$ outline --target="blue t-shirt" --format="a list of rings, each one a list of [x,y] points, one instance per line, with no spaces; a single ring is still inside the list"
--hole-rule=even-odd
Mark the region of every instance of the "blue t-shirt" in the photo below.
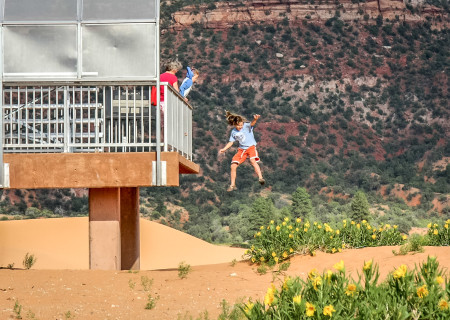
[[[246,150],[247,149],[252,146],[257,144],[253,134],[253,126],[252,128],[250,124],[251,123],[248,122],[244,123],[243,127],[239,132],[235,127],[231,132],[231,133],[229,141],[231,142],[238,141],[239,143],[239,148]]]

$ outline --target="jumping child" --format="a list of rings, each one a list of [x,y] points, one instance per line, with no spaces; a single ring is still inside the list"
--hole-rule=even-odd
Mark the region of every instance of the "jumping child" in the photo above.
[[[234,141],[239,141],[239,147],[238,151],[232,159],[231,164],[231,183],[227,190],[229,192],[237,189],[235,184],[237,167],[245,161],[248,156],[251,164],[254,168],[255,172],[258,176],[260,185],[264,185],[265,181],[263,177],[258,163],[260,160],[256,147],[256,141],[253,134],[253,128],[260,117],[259,114],[254,115],[252,122],[245,122],[245,120],[242,116],[233,114],[227,111],[226,112],[226,118],[229,125],[234,127],[231,132],[229,140],[225,147],[220,150],[219,153],[224,153],[233,145]]]

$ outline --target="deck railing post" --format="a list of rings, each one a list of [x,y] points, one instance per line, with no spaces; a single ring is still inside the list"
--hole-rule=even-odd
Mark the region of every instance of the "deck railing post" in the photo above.
[[[3,83],[0,79],[0,187],[5,187],[5,182],[4,165],[3,154],[4,134],[4,126],[3,124],[4,120],[3,99]]]
[[[66,153],[70,152],[70,114],[69,109],[70,101],[68,91],[69,90],[67,86],[65,87],[64,88],[64,152]]]

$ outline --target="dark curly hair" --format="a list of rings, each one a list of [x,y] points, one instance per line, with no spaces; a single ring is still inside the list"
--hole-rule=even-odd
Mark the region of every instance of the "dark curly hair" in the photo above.
[[[241,122],[245,122],[245,118],[239,115],[233,114],[228,111],[226,111],[226,117],[227,121],[230,126],[234,126],[240,123]]]

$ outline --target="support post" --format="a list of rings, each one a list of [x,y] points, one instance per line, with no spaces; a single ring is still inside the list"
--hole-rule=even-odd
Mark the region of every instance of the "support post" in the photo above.
[[[139,190],[136,186],[131,188],[93,188],[89,189],[89,239],[90,261],[90,269],[109,270],[138,270],[140,266],[139,208]]]
[[[121,266],[122,270],[140,270],[140,239],[139,216],[139,187],[131,187],[129,188],[120,188],[120,221],[121,243]]]

